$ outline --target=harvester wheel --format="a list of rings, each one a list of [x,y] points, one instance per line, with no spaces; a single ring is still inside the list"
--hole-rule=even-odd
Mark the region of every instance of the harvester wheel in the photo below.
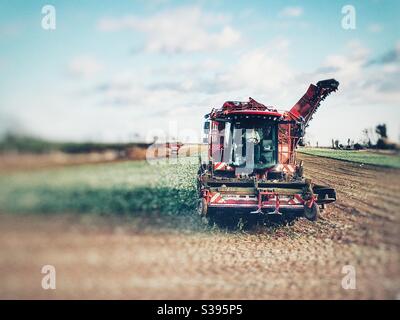
[[[317,219],[319,215],[320,209],[319,211],[319,206],[314,202],[310,209],[306,204],[304,207],[304,215],[308,220],[313,221],[317,220]]]
[[[202,217],[206,217],[207,215],[208,209],[208,205],[206,199],[202,198],[200,200],[199,198],[198,206],[197,210],[199,215]]]

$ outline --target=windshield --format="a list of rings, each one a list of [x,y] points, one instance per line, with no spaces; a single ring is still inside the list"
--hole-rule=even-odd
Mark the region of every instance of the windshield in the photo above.
[[[244,167],[251,170],[256,169],[263,169],[271,167],[277,163],[277,142],[276,123],[256,122],[252,121],[250,122],[243,121],[232,123],[226,127],[226,135],[230,137],[227,141],[231,141],[231,144],[226,146],[227,150],[230,150],[229,157],[230,157],[229,162],[232,166],[239,167]]]

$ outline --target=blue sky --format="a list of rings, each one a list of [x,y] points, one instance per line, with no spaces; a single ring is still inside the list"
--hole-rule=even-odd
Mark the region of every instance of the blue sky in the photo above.
[[[282,109],[289,109],[305,91],[308,85],[322,79],[334,77],[341,83],[339,92],[329,97],[322,105],[306,133],[310,142],[328,145],[332,138],[357,140],[362,137],[361,130],[372,127],[381,122],[387,123],[390,137],[397,141],[400,135],[400,43],[399,22],[400,2],[379,0],[359,1],[195,1],[188,2],[163,0],[87,1],[12,1],[0,0],[0,124],[2,131],[16,130],[56,140],[74,140],[127,141],[140,138],[149,139],[155,135],[177,136],[181,139],[195,140],[200,136],[203,115],[227,100],[246,100],[250,96],[263,103]],[[44,30],[41,25],[42,6],[52,4],[56,10],[56,30]],[[356,15],[356,30],[346,30],[342,26],[342,8],[346,5],[353,5]]]

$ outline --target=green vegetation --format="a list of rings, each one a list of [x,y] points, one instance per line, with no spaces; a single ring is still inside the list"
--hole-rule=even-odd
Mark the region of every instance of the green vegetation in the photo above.
[[[31,153],[39,154],[57,151],[68,153],[78,153],[101,152],[108,150],[122,151],[134,146],[143,147],[147,147],[149,144],[139,143],[111,143],[71,142],[53,142],[32,137],[10,134],[6,134],[0,142],[0,152],[8,152]]]
[[[376,165],[381,166],[396,168],[400,168],[400,157],[395,155],[380,154],[369,151],[342,150],[338,150],[317,148],[300,148],[298,151],[301,153],[331,158],[359,163]]]
[[[86,165],[47,169],[43,170],[5,173],[0,174],[0,211],[28,213],[32,212],[49,213],[66,212],[112,214],[136,214],[142,212],[158,212],[177,215],[191,213],[196,206],[197,197],[196,188],[196,176],[198,165],[191,157],[178,164],[163,164],[151,165],[144,161],[137,161],[91,165]],[[378,154],[362,151],[350,151],[308,148],[302,148],[299,152],[362,163],[374,164],[400,168],[400,157]]]
[[[33,172],[6,173],[0,175],[0,210],[7,212],[38,212],[45,213],[68,212],[111,214],[134,214],[140,212],[157,212],[177,214],[184,214],[194,209],[197,201],[196,182],[197,163],[193,164],[188,163],[171,165],[164,164],[150,165],[143,161],[93,165],[88,165],[64,168],[42,170]]]

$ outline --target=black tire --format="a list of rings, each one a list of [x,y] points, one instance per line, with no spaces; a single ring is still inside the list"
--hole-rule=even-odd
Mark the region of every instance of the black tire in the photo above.
[[[312,221],[316,221],[318,218],[320,210],[319,211],[319,206],[314,202],[310,209],[306,204],[304,207],[304,215],[308,220]]]

